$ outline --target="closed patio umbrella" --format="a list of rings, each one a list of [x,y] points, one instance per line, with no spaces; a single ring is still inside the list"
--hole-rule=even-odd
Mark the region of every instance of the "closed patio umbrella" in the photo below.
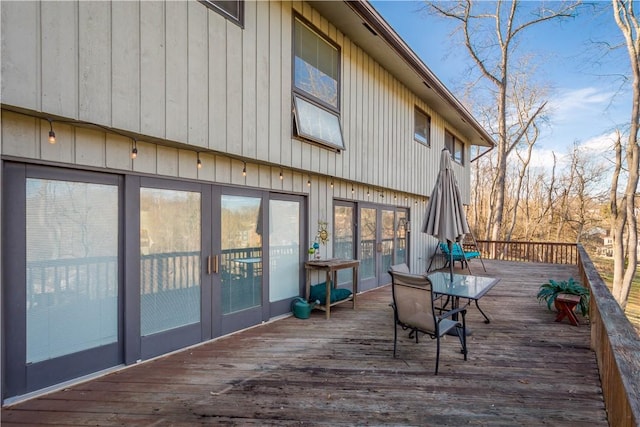
[[[423,232],[433,236],[442,242],[446,242],[449,248],[450,258],[449,263],[451,280],[453,280],[453,242],[459,242],[470,231],[464,210],[459,188],[452,167],[450,152],[446,148],[441,151],[440,168],[439,173],[428,204]]]

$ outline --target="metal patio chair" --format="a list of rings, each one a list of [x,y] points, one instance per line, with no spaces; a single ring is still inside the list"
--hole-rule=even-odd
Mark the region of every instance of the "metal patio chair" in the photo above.
[[[396,358],[398,326],[405,330],[410,330],[409,337],[414,338],[417,344],[419,332],[436,340],[436,357],[435,376],[438,372],[440,349],[440,337],[455,329],[461,344],[464,360],[467,360],[466,333],[466,325],[465,320],[466,308],[462,307],[436,315],[435,298],[430,280],[425,276],[411,274],[389,270],[392,280],[392,307],[394,311],[394,358]]]

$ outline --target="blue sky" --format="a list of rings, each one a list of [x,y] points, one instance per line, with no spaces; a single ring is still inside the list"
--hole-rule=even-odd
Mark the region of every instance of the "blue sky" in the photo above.
[[[629,88],[622,86],[621,74],[630,75],[628,57],[625,49],[612,50],[604,48],[602,42],[614,45],[622,43],[624,39],[614,21],[610,0],[584,5],[575,18],[532,26],[524,34],[519,50],[534,54],[538,65],[536,72],[539,78],[551,87],[550,96],[549,125],[541,136],[537,145],[536,158],[538,164],[548,164],[552,150],[559,154],[565,153],[576,140],[580,145],[591,147],[599,153],[611,145],[612,130],[618,125],[628,122],[631,106],[631,94]],[[455,41],[455,36],[451,36],[454,27],[451,21],[429,15],[420,9],[424,7],[424,1],[397,1],[371,1],[376,9],[435,74],[456,96],[461,97],[459,82],[464,79],[471,61],[465,47]],[[610,158],[610,153],[598,155]],[[533,1],[527,5],[541,4]]]

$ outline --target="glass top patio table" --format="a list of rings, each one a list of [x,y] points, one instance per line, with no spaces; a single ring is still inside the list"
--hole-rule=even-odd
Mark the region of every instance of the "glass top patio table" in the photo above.
[[[427,275],[432,283],[432,291],[435,293],[449,295],[454,297],[471,299],[476,301],[489,291],[492,287],[498,283],[500,279],[497,278],[458,274],[453,274],[453,280],[451,280],[451,275],[447,272],[434,272]]]

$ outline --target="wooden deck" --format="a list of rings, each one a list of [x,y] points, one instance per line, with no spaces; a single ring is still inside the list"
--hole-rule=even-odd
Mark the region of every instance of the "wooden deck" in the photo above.
[[[317,309],[309,319],[286,318],[120,371],[3,409],[1,415],[2,425],[195,425],[199,424],[220,425],[468,425],[504,426],[525,425],[608,425],[594,353],[589,348],[589,329],[583,317],[579,327],[554,322],[555,316],[534,298],[540,284],[550,278],[563,279],[578,275],[573,266],[484,260],[488,273],[483,272],[478,259],[471,262],[472,272],[502,279],[479,303],[492,320],[488,325],[474,306],[470,308],[467,325],[471,328],[468,362],[463,360],[457,340],[450,336],[442,344],[439,376],[434,376],[435,341],[424,338],[417,345],[403,333],[399,342],[399,358],[392,358],[393,322],[389,286],[361,294],[355,311],[347,304],[333,308],[329,320]]]

